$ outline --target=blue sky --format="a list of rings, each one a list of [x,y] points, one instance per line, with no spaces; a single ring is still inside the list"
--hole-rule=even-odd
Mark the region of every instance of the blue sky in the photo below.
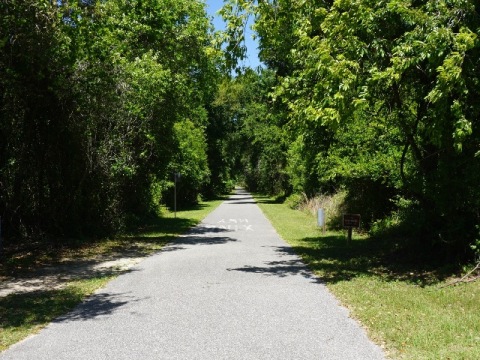
[[[245,38],[246,42],[247,50],[247,54],[248,58],[243,61],[242,65],[252,67],[250,68],[255,68],[259,66],[260,62],[258,58],[258,51],[257,49],[258,45],[257,41],[252,39],[252,33],[249,25],[247,28],[247,33]],[[219,30],[224,28],[224,24],[220,16],[216,15],[216,13],[223,5],[223,0],[206,0],[207,8],[208,15],[214,18],[213,21],[214,26]]]

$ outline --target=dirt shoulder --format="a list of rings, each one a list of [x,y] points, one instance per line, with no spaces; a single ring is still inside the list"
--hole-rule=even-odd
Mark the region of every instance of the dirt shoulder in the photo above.
[[[108,242],[99,246],[73,251],[69,251],[54,260],[50,259],[18,271],[14,270],[8,272],[4,271],[0,273],[0,298],[13,294],[59,289],[67,286],[72,281],[120,274],[127,271],[146,257],[159,249],[163,246],[163,241],[155,244],[150,243],[120,242]]]
[[[109,257],[104,256],[89,260],[70,260],[55,266],[49,266],[34,270],[31,274],[20,276],[3,276],[0,280],[0,297],[4,297],[16,293],[25,293],[37,291],[42,291],[55,289],[59,289],[66,286],[69,281],[92,278],[101,276],[119,274],[125,272],[142,260],[145,256],[132,256],[132,254],[126,254],[125,256]]]

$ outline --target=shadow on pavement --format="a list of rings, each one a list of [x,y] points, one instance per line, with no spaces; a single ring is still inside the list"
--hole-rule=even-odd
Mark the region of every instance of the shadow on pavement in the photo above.
[[[114,294],[116,295],[101,293],[103,294],[95,294],[89,297],[87,301],[74,308],[71,312],[56,319],[54,322],[75,321],[80,321],[87,320],[103,316],[111,315],[117,310],[128,303],[141,301],[133,297],[126,296],[125,294]]]
[[[198,236],[207,235],[211,233],[216,233],[231,232],[232,230],[216,226],[210,225],[212,226],[204,225],[200,225],[198,226],[193,228],[183,235],[179,236],[182,237],[188,237],[197,235]]]
[[[252,197],[252,195],[250,194],[235,194],[237,195],[233,195],[226,200],[227,201],[229,201],[233,199],[235,200],[244,199],[251,199]]]
[[[220,245],[225,244],[231,242],[236,242],[237,240],[231,237],[218,235],[218,234],[231,232],[233,230],[225,229],[213,226],[204,226],[200,225],[190,230],[184,235],[182,235],[176,238],[168,245],[163,248],[160,252],[167,252],[186,249],[183,245]]]
[[[337,236],[311,237],[302,239],[301,244],[293,247],[290,251],[295,251],[313,271],[321,274],[322,281],[326,283],[336,283],[344,281],[349,281],[360,276],[377,276],[392,282],[400,281],[410,283],[422,287],[434,285],[445,280],[452,273],[443,268],[439,267],[433,262],[409,261],[411,260],[402,261],[398,252],[392,251],[393,245],[387,241],[372,238],[362,239],[353,239],[349,245],[343,235]]]
[[[140,301],[136,299],[129,299],[124,295],[97,294],[90,297],[86,302],[82,303],[84,295],[74,287],[69,287],[61,289],[46,290],[24,293],[12,294],[0,299],[0,329],[6,329],[20,327],[29,327],[47,324],[52,321],[57,322],[76,320],[85,320],[99,316],[112,314],[117,309],[131,301]],[[115,300],[116,297],[121,297],[121,300]],[[69,311],[70,313],[62,315]]]
[[[257,204],[257,202],[255,201],[231,201],[227,203],[230,204],[237,204],[241,205],[250,204]]]
[[[243,267],[239,268],[231,268],[226,270],[231,271],[237,271],[249,273],[259,274],[267,276],[277,276],[282,278],[290,276],[300,275],[304,277],[320,283],[320,279],[316,278],[300,260],[290,260],[286,261],[274,261],[265,263],[266,266],[253,266],[247,265]]]
[[[180,238],[177,239],[169,245],[163,248],[160,252],[167,252],[179,250],[183,250],[186,248],[182,245],[188,246],[186,245],[220,245],[228,243],[238,241],[232,238],[226,237],[196,237],[188,236],[190,237]]]
[[[295,256],[294,259],[274,261],[265,262],[265,266],[254,266],[248,265],[238,268],[229,268],[228,271],[237,271],[249,273],[260,274],[266,276],[275,276],[283,278],[286,277],[299,275],[316,283],[323,283],[320,278],[316,277],[304,263],[303,261]],[[287,246],[283,247],[274,247],[276,252],[278,252],[282,255],[294,256],[296,252],[291,248]]]

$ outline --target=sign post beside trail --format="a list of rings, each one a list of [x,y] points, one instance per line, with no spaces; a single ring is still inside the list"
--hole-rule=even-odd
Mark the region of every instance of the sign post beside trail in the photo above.
[[[174,216],[176,219],[177,207],[177,183],[180,179],[181,178],[181,174],[177,172],[175,172],[174,175]]]
[[[326,224],[325,211],[323,208],[319,208],[317,214],[317,223],[319,227],[322,227],[323,231],[323,235],[325,235],[326,229]]]
[[[349,245],[352,239],[352,232],[353,228],[359,228],[360,226],[361,218],[360,214],[344,214],[343,217],[343,227],[347,229],[348,231],[348,235],[347,242]]]

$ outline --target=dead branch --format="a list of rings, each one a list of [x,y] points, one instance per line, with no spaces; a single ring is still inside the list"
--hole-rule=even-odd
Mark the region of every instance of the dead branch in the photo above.
[[[478,275],[473,278],[469,279],[469,276],[480,268],[480,262],[478,262],[476,266],[470,271],[460,279],[454,281],[448,284],[446,284],[440,287],[440,288],[444,288],[448,286],[452,286],[457,284],[460,283],[467,283],[475,281],[479,279],[480,279],[480,275]]]

